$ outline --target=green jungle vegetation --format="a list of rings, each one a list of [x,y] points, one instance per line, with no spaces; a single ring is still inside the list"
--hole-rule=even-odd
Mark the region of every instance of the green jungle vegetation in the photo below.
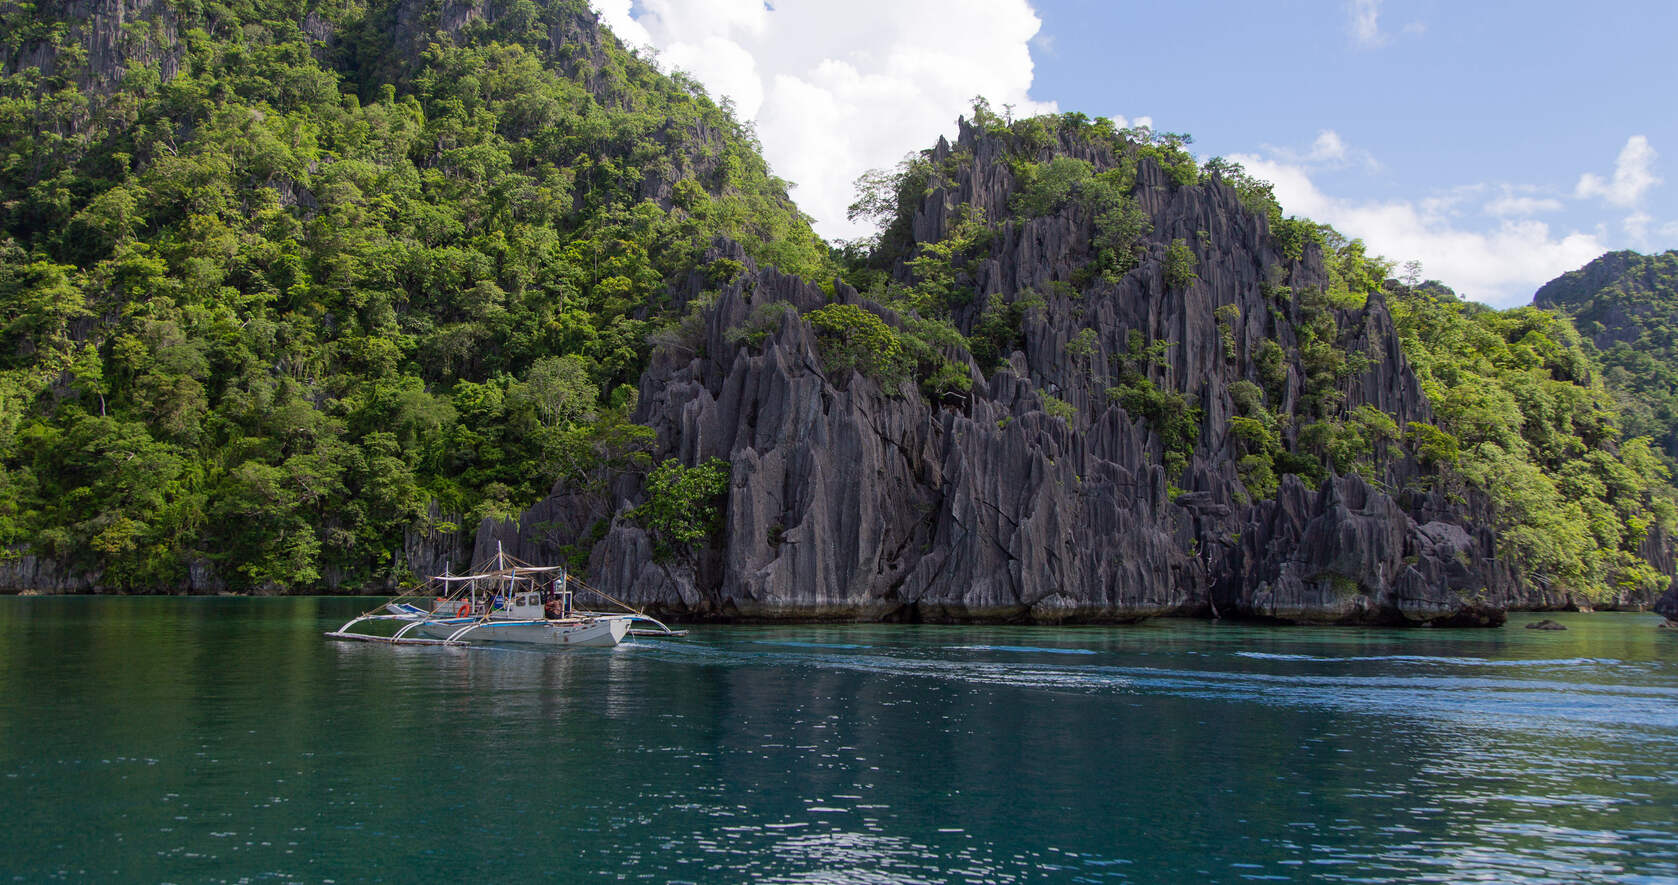
[[[1566,317],[1527,306],[1500,312],[1462,301],[1444,287],[1435,284],[1396,289],[1387,299],[1403,346],[1435,411],[1437,426],[1413,424],[1404,429],[1408,443],[1422,461],[1444,467],[1440,482],[1471,484],[1489,493],[1499,517],[1500,541],[1535,578],[1593,600],[1611,600],[1628,591],[1659,591],[1669,581],[1639,555],[1640,545],[1657,524],[1669,534],[1678,529],[1678,494],[1670,484],[1670,464],[1645,436],[1626,438],[1614,400],[1580,337]]]
[[[1606,254],[1581,269],[1563,275],[1540,289],[1537,300],[1571,316],[1603,370],[1605,382],[1615,395],[1627,433],[1654,437],[1669,457],[1678,457],[1678,249],[1649,256],[1627,251]]]
[[[180,57],[171,62],[163,15],[123,27],[127,64],[91,89],[84,22],[63,21],[28,3],[0,3],[0,44],[7,59],[44,49],[56,65],[23,67],[0,82],[0,543],[103,572],[105,586],[145,590],[179,583],[192,562],[210,562],[234,588],[368,584],[393,576],[406,527],[449,528],[446,519],[510,516],[542,497],[557,478],[597,486],[622,469],[645,469],[651,431],[627,423],[651,332],[668,319],[667,284],[691,271],[716,236],[734,237],[759,261],[818,278],[828,253],[764,163],[751,133],[683,76],[665,76],[606,37],[597,56],[547,38],[593,16],[581,0],[519,5],[492,26],[470,21],[452,38],[429,20],[429,39],[408,59],[390,36],[395,4],[313,6],[342,38],[330,48],[304,30],[305,4],[272,0],[232,3],[168,0]],[[645,196],[667,185],[668,206]]]
[[[630,423],[637,381],[654,343],[692,336],[698,311],[675,312],[666,293],[697,270],[715,286],[744,270],[728,260],[701,267],[703,251],[720,235],[737,240],[755,260],[816,281],[841,276],[889,311],[832,304],[806,314],[830,370],[873,374],[892,395],[944,397],[968,391],[967,354],[989,373],[1018,345],[1022,320],[1041,298],[975,300],[968,273],[1005,222],[1063,211],[1086,213],[1094,232],[1089,260],[1068,291],[1122,278],[1146,257],[1151,224],[1134,199],[1138,163],[1150,157],[1180,186],[1221,179],[1262,215],[1289,258],[1321,249],[1332,284],[1307,294],[1270,286],[1270,298],[1298,300],[1306,392],[1293,414],[1274,414],[1285,355],[1273,341],[1257,355],[1258,378],[1232,388],[1246,494],[1266,499],[1288,473],[1316,484],[1332,470],[1373,476],[1380,447],[1400,443],[1439,471],[1449,494],[1480,487],[1496,500],[1509,550],[1536,576],[1598,599],[1659,579],[1635,551],[1652,526],[1675,523],[1666,459],[1639,434],[1670,434],[1659,410],[1624,419],[1587,346],[1564,318],[1532,308],[1500,313],[1462,302],[1441,287],[1391,284],[1391,266],[1328,228],[1284,215],[1267,186],[1220,159],[1198,164],[1181,135],[1117,128],[1077,113],[1005,122],[979,102],[973,122],[1008,143],[1019,192],[1002,220],[965,207],[944,241],[915,245],[909,227],[918,201],[972,157],[934,164],[927,153],[863,178],[855,212],[882,224],[877,239],[828,248],[770,173],[750,132],[685,76],[665,75],[606,36],[598,45],[556,39],[594,27],[582,0],[519,0],[492,23],[471,19],[452,29],[422,15],[409,47],[400,0],[311,7],[283,0],[164,0],[120,29],[121,66],[103,71],[89,57],[89,22],[62,20],[44,5],[0,0],[0,54],[9,61],[0,96],[0,549],[49,557],[95,573],[109,589],[168,589],[206,563],[235,589],[366,588],[405,578],[404,532],[460,530],[460,522],[516,515],[560,480],[594,490],[625,470],[648,475],[648,499],[635,513],[665,552],[702,543],[714,531],[726,464],[651,463],[651,430]],[[1339,403],[1334,383],[1365,366],[1338,346],[1337,312],[1384,288],[1407,351],[1439,413],[1438,426],[1397,427],[1391,416]],[[1159,431],[1174,476],[1192,455],[1202,420],[1193,392],[1161,388],[1147,375],[1163,344],[1133,338],[1106,395]],[[1164,248],[1164,280],[1174,290],[1196,281],[1194,250],[1178,239]],[[1119,161],[1111,170],[1047,150],[1064,139],[1099,140]],[[734,336],[761,341],[788,307],[763,304]],[[1044,396],[1047,412],[1071,419],[1072,405]],[[1092,349],[1084,337],[1067,344],[1073,358]]]

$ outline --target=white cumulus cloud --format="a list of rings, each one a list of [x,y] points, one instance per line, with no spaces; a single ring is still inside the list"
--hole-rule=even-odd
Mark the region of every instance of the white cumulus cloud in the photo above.
[[[1606,180],[1592,172],[1581,175],[1574,194],[1581,198],[1599,197],[1611,205],[1626,208],[1634,207],[1646,192],[1663,181],[1652,171],[1658,155],[1645,135],[1635,135],[1630,137],[1618,155],[1611,178]]]
[[[1475,185],[1431,200],[1356,201],[1324,193],[1311,179],[1311,170],[1301,165],[1256,155],[1235,155],[1249,173],[1273,183],[1275,194],[1286,212],[1333,225],[1348,236],[1362,238],[1373,252],[1399,262],[1420,260],[1426,277],[1444,282],[1468,298],[1506,307],[1527,302],[1538,286],[1564,272],[1578,268],[1608,249],[1598,235],[1578,232],[1556,233],[1544,222],[1524,217],[1505,217],[1488,229],[1474,230],[1463,225],[1459,208],[1467,196],[1484,189]]]
[[[1309,156],[1312,160],[1328,162],[1339,162],[1345,160],[1347,153],[1347,146],[1341,137],[1332,130],[1323,130],[1314,142]]]
[[[1380,0],[1352,0],[1348,5],[1349,25],[1354,38],[1357,43],[1364,46],[1378,46],[1384,44],[1387,38],[1381,31],[1379,26]]]
[[[636,47],[652,45],[651,35],[632,16],[632,0],[591,0],[591,5],[604,22],[621,41],[628,45]]]
[[[1055,105],[1029,99],[1034,67],[1029,50],[1042,25],[1027,0],[853,0],[843,4],[814,0],[592,0],[606,24],[628,44],[653,46],[665,66],[683,69],[703,83],[715,98],[730,97],[740,118],[754,123],[774,173],[795,183],[797,204],[816,220],[816,231],[829,238],[848,238],[872,232],[845,219],[856,177],[866,169],[892,166],[909,152],[931,146],[940,134],[952,134],[956,117],[970,112],[972,97],[985,96],[999,114],[1010,104],[1017,116],[1054,111]]]

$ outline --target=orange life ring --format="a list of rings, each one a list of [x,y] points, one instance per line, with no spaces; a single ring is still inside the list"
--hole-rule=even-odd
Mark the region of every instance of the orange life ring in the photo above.
[[[466,616],[470,613],[471,609],[470,603],[464,601],[457,610],[456,615],[458,617],[462,617]]]

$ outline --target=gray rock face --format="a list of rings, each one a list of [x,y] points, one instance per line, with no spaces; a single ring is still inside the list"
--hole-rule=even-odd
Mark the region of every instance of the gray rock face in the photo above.
[[[411,527],[404,531],[402,555],[410,571],[419,576],[436,575],[467,568],[479,560],[473,557],[474,552],[461,531],[447,529],[458,524],[459,517],[454,515],[444,516],[434,501],[428,508],[427,524],[432,527],[443,526],[438,528]]]
[[[1485,588],[1496,579],[1485,572],[1492,563],[1492,536],[1483,530],[1473,535],[1461,524],[1437,521],[1419,524],[1391,497],[1376,491],[1358,476],[1332,479],[1313,494],[1292,474],[1285,479],[1277,499],[1252,508],[1237,560],[1228,563],[1213,598],[1241,614],[1293,622],[1328,623],[1425,623],[1494,625],[1503,622],[1507,598],[1491,596]]]
[[[1525,585],[1497,552],[1486,501],[1430,489],[1431,474],[1395,444],[1383,444],[1372,476],[1330,477],[1313,490],[1289,474],[1272,500],[1254,501],[1237,476],[1231,384],[1261,379],[1257,357],[1267,340],[1279,343],[1286,358],[1273,410],[1292,413],[1306,389],[1298,344],[1306,306],[1277,287],[1303,292],[1328,282],[1314,247],[1296,262],[1280,253],[1264,218],[1244,210],[1232,189],[1218,182],[1178,187],[1151,161],[1142,161],[1135,195],[1154,225],[1141,264],[1116,282],[1073,283],[1091,256],[1091,221],[1071,208],[1040,218],[1005,221],[964,282],[975,296],[952,319],[970,333],[993,293],[1009,304],[1036,297],[1041,303],[1024,311],[1014,351],[989,377],[962,351],[975,386],[962,401],[932,403],[911,385],[885,391],[869,376],[828,372],[816,336],[799,316],[832,301],[860,306],[897,325],[897,317],[841,283],[831,298],[816,286],[752,264],[738,247],[722,241],[712,252],[749,268],[706,310],[703,340],[658,352],[643,377],[637,420],[657,429],[660,458],[725,459],[732,468],[723,529],[713,549],[679,561],[655,562],[650,537],[627,516],[643,494],[634,480],[619,482],[610,501],[584,501],[564,489],[513,525],[484,526],[478,547],[501,540],[531,559],[558,552],[528,528],[536,522],[580,527],[604,511],[612,525],[591,551],[590,576],[613,596],[669,614],[704,617],[1109,622],[1172,614],[1214,614],[1307,623],[1394,624],[1497,624],[1508,607],[1557,607],[1566,597]],[[1398,423],[1431,420],[1431,410],[1403,356],[1383,300],[1373,296],[1362,310],[1335,310],[1336,347],[1362,361],[1335,381],[1344,410],[1371,404]],[[1133,332],[1170,346],[1147,372],[1154,385],[1188,394],[1204,415],[1191,459],[1172,487],[1158,434],[1107,396]],[[961,151],[976,158],[952,181],[928,194],[912,223],[916,242],[936,242],[948,233],[961,203],[977,204],[992,218],[1007,218],[1014,183],[998,140],[965,127],[956,146],[939,143],[935,163]],[[1195,250],[1197,281],[1176,290],[1166,284],[1162,259],[1174,238]],[[765,301],[795,307],[756,345],[730,333]],[[1089,145],[1067,143],[1057,149],[1102,167],[1115,161]],[[1045,394],[1072,405],[1070,421],[1044,411]],[[676,297],[698,297],[698,275]],[[1081,332],[1088,347],[1066,347]]]
[[[655,427],[671,453],[689,462],[720,456],[732,464],[725,543],[711,568],[717,584],[694,583],[707,568],[680,570],[652,562],[646,533],[621,519],[594,553],[593,571],[608,593],[668,611],[732,616],[951,619],[1120,620],[1190,609],[1191,595],[1170,576],[1180,572],[1203,576],[1204,570],[1179,548],[1190,522],[1169,507],[1162,469],[1148,464],[1147,438],[1116,408],[1080,432],[1044,414],[1031,386],[1009,371],[991,378],[966,412],[932,407],[913,392],[888,394],[863,375],[828,379],[809,328],[790,312],[758,353],[728,345],[726,331],[745,319],[748,304],[738,284],[717,301],[701,356],[681,365],[655,364],[643,386],[640,418]],[[773,297],[809,311],[827,300],[819,289],[770,271],[757,273],[754,300]],[[841,287],[840,297],[857,303],[856,294]]]
[[[95,593],[104,589],[100,572],[85,572],[67,566],[59,560],[9,551],[15,555],[0,559],[0,592],[29,592],[53,594]],[[227,584],[207,561],[195,560],[188,564],[187,577],[175,586],[157,588],[157,592],[200,594],[218,593],[227,590]]]
[[[45,75],[66,74],[74,77],[80,90],[100,96],[117,87],[129,63],[157,66],[161,78],[167,80],[176,74],[183,51],[177,37],[177,18],[167,5],[156,0],[62,0],[38,4],[39,13],[70,24],[69,38],[79,41],[86,51],[85,61],[73,71],[59,72],[57,51],[48,39],[22,41],[0,53],[0,73],[10,74],[29,68],[37,68]]]
[[[82,593],[95,591],[97,584],[98,574],[82,573],[67,569],[55,560],[24,554],[0,561],[0,586],[12,590],[24,590],[48,593]]]
[[[1678,581],[1673,586],[1669,588],[1665,594],[1658,599],[1654,605],[1654,610],[1663,615],[1670,621],[1678,623]]]

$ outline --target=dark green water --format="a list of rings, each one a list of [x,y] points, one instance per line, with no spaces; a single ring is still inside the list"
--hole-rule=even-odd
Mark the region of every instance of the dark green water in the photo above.
[[[341,599],[3,598],[0,614],[0,880],[264,881],[611,880],[707,882],[1324,881],[1678,882],[1678,635],[1639,615],[1558,616],[1571,630],[1413,631],[1275,629],[1183,622],[1126,628],[698,627],[686,641],[555,652],[390,647],[329,641],[320,636],[368,603]]]

